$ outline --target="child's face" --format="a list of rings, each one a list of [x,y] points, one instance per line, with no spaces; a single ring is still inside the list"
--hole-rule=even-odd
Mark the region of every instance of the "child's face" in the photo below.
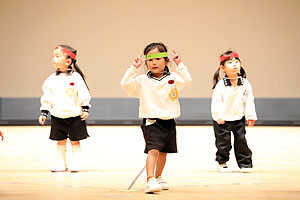
[[[168,63],[165,59],[166,58],[160,57],[162,58],[155,58],[146,60],[146,64],[148,68],[153,74],[155,77],[159,78],[163,76],[163,74],[165,67]],[[147,55],[149,54],[160,53],[160,51],[156,48],[148,52]]]
[[[53,55],[52,62],[54,68],[58,69],[62,72],[63,72],[68,68],[71,63],[71,59],[68,59],[64,53],[58,48],[53,51]]]
[[[228,77],[235,77],[240,71],[241,65],[239,60],[234,58],[230,60],[227,60],[224,65],[225,66],[220,66],[221,69],[225,72]]]

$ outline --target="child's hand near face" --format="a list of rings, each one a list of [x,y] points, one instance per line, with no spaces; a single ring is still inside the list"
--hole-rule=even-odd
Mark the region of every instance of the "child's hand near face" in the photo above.
[[[173,60],[176,64],[177,66],[181,61],[181,56],[174,51],[176,50],[172,50],[172,53],[171,53]]]
[[[142,59],[142,55],[140,55],[140,57],[134,59],[133,66],[137,68],[139,68],[142,64],[143,60]]]

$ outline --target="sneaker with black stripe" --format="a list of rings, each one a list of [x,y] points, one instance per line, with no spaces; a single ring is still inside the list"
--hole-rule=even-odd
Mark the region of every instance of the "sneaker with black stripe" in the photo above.
[[[232,172],[231,167],[230,169],[226,163],[221,163],[223,164],[219,164],[218,169],[219,172],[223,173],[227,173]]]

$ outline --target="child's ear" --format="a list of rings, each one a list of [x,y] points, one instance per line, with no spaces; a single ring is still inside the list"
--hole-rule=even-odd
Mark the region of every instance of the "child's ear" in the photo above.
[[[67,59],[66,64],[67,65],[69,65],[67,66],[71,65],[72,61],[71,59]]]
[[[168,65],[169,61],[170,61],[168,57],[166,60],[166,65]]]
[[[219,66],[220,70],[225,71],[225,69],[224,65],[221,65]]]

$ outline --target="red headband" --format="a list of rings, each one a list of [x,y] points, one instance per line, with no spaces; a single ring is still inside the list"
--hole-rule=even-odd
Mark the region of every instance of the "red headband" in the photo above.
[[[73,59],[76,60],[76,54],[75,54],[72,52],[61,46],[58,46],[54,49],[57,50],[55,49],[59,49],[64,53],[65,53]]]
[[[231,54],[224,55],[220,57],[220,62],[221,62],[230,58],[239,58],[239,57],[238,53],[229,53]]]

